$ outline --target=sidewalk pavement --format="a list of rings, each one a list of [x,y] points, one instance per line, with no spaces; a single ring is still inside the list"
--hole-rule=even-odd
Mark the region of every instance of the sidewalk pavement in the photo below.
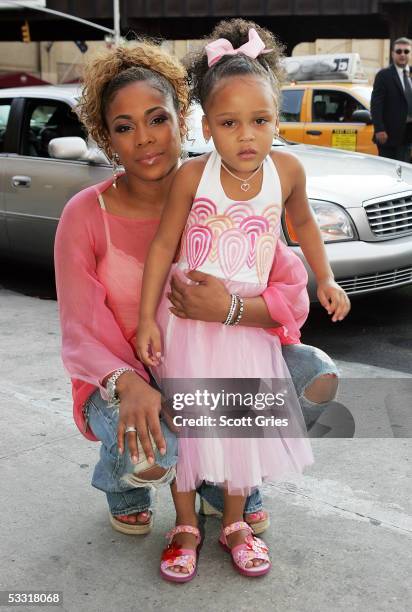
[[[90,479],[98,454],[98,444],[86,441],[77,431],[71,419],[70,386],[60,360],[60,338],[56,303],[32,298],[0,289],[0,357],[0,394],[2,402],[0,468],[2,486],[1,559],[1,590],[63,590],[63,610],[71,612],[131,612],[136,610],[233,611],[270,609],[279,612],[389,612],[404,612],[411,607],[411,550],[412,518],[411,439],[394,437],[389,422],[376,404],[377,398],[364,407],[371,419],[379,413],[385,438],[312,439],[315,461],[304,476],[264,487],[265,505],[271,515],[271,526],[264,536],[272,551],[273,570],[266,578],[251,580],[235,574],[229,559],[217,545],[219,523],[210,517],[206,523],[206,541],[201,553],[198,576],[188,585],[172,585],[159,579],[158,564],[165,533],[171,526],[174,518],[169,490],[163,489],[157,499],[154,530],[148,537],[123,536],[110,528],[104,495],[90,486]],[[345,377],[398,377],[399,373],[341,362]],[[21,606],[20,610],[36,610],[34,606]]]

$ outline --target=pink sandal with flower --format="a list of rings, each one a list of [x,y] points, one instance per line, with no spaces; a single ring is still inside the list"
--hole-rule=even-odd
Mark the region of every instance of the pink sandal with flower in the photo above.
[[[178,525],[167,533],[166,537],[169,541],[168,545],[164,550],[161,557],[160,572],[162,577],[166,580],[173,582],[187,582],[193,579],[196,574],[197,563],[199,552],[203,542],[199,529],[189,525]],[[179,544],[172,542],[174,536],[179,533],[189,533],[195,535],[197,544],[196,550],[181,548]],[[178,573],[171,569],[169,569],[174,566],[179,566],[188,570],[188,573]]]
[[[242,521],[238,521],[223,528],[219,539],[219,544],[231,555],[233,564],[235,568],[240,574],[251,577],[261,576],[267,574],[271,568],[271,564],[268,552],[268,548],[262,540],[254,536],[251,527],[246,523]],[[237,531],[246,530],[248,533],[243,543],[230,548],[227,542],[227,536]],[[257,566],[247,567],[245,566],[255,559],[260,559],[265,562]]]

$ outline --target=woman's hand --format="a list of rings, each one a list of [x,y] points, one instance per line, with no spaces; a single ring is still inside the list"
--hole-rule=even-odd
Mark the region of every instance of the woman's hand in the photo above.
[[[171,292],[166,295],[172,304],[172,306],[169,310],[176,316],[180,318],[197,320],[209,322],[222,322],[226,319],[231,303],[231,297],[224,284],[221,280],[211,275],[196,271],[191,271],[186,274],[187,278],[198,283],[197,285],[190,285],[183,282],[174,274],[171,281]]]
[[[136,349],[139,360],[147,366],[155,366],[159,365],[162,355],[161,350],[162,352],[161,336],[159,328],[155,320],[143,320],[145,319],[139,321],[138,329],[136,339]]]
[[[351,306],[350,301],[346,293],[338,284],[334,279],[328,278],[318,283],[317,294],[320,303],[327,311],[329,315],[333,315],[331,320],[334,322],[343,320],[350,310]]]
[[[154,463],[154,453],[149,436],[150,432],[160,453],[164,455],[166,451],[166,444],[161,430],[159,416],[161,408],[161,394],[147,383],[139,376],[133,372],[125,372],[118,379],[116,387],[120,400],[119,418],[117,436],[119,454],[124,452],[126,435],[132,463],[136,464],[138,460],[137,437],[138,436],[149,463]],[[134,427],[137,432],[131,431],[126,433],[127,427]]]

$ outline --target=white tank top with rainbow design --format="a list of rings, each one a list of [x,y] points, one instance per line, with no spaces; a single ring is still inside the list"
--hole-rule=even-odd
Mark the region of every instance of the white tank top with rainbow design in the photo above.
[[[221,157],[215,150],[209,157],[202,175],[183,235],[178,267],[182,269],[195,269],[228,280],[266,285],[272,265],[277,241],[279,237],[282,208],[282,194],[279,176],[271,157],[267,156],[263,163],[263,177],[261,191],[253,198],[246,201],[238,201],[228,198],[223,189],[220,178],[221,166]]]

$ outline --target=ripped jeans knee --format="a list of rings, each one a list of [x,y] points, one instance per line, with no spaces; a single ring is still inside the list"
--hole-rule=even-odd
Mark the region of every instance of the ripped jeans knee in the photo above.
[[[138,472],[126,473],[121,476],[121,480],[127,484],[132,488],[149,487],[153,489],[156,489],[164,485],[173,483],[176,473],[175,465],[165,467],[155,464],[149,467],[145,467]]]
[[[325,374],[322,374],[317,377],[305,388],[303,397],[312,404],[317,405],[325,404],[333,400],[336,396],[338,385],[339,384],[337,374],[333,373],[329,373]]]
[[[282,346],[282,352],[290,373],[301,407],[306,426],[309,429],[336,395],[339,379],[339,372],[333,360],[322,350],[312,346],[303,344]]]
[[[166,443],[166,455],[161,455],[156,447],[154,451],[155,460],[154,464],[149,464],[146,458],[136,466],[131,464],[129,452],[128,455],[129,461],[127,462],[128,466],[121,477],[121,481],[133,488],[147,487],[152,489],[156,489],[167,484],[171,484],[175,477],[176,473],[176,465],[178,457],[178,450],[177,439],[174,433],[170,431],[166,423],[161,419],[160,423],[162,432]],[[140,442],[138,439],[138,453],[144,455],[144,451]],[[128,450],[126,445],[125,452]]]
[[[323,351],[319,348],[303,344],[294,344],[282,346],[282,353],[290,373],[297,395],[300,400],[306,400],[310,403],[321,404],[332,400],[335,396],[338,384],[338,380],[339,372],[333,360]]]

